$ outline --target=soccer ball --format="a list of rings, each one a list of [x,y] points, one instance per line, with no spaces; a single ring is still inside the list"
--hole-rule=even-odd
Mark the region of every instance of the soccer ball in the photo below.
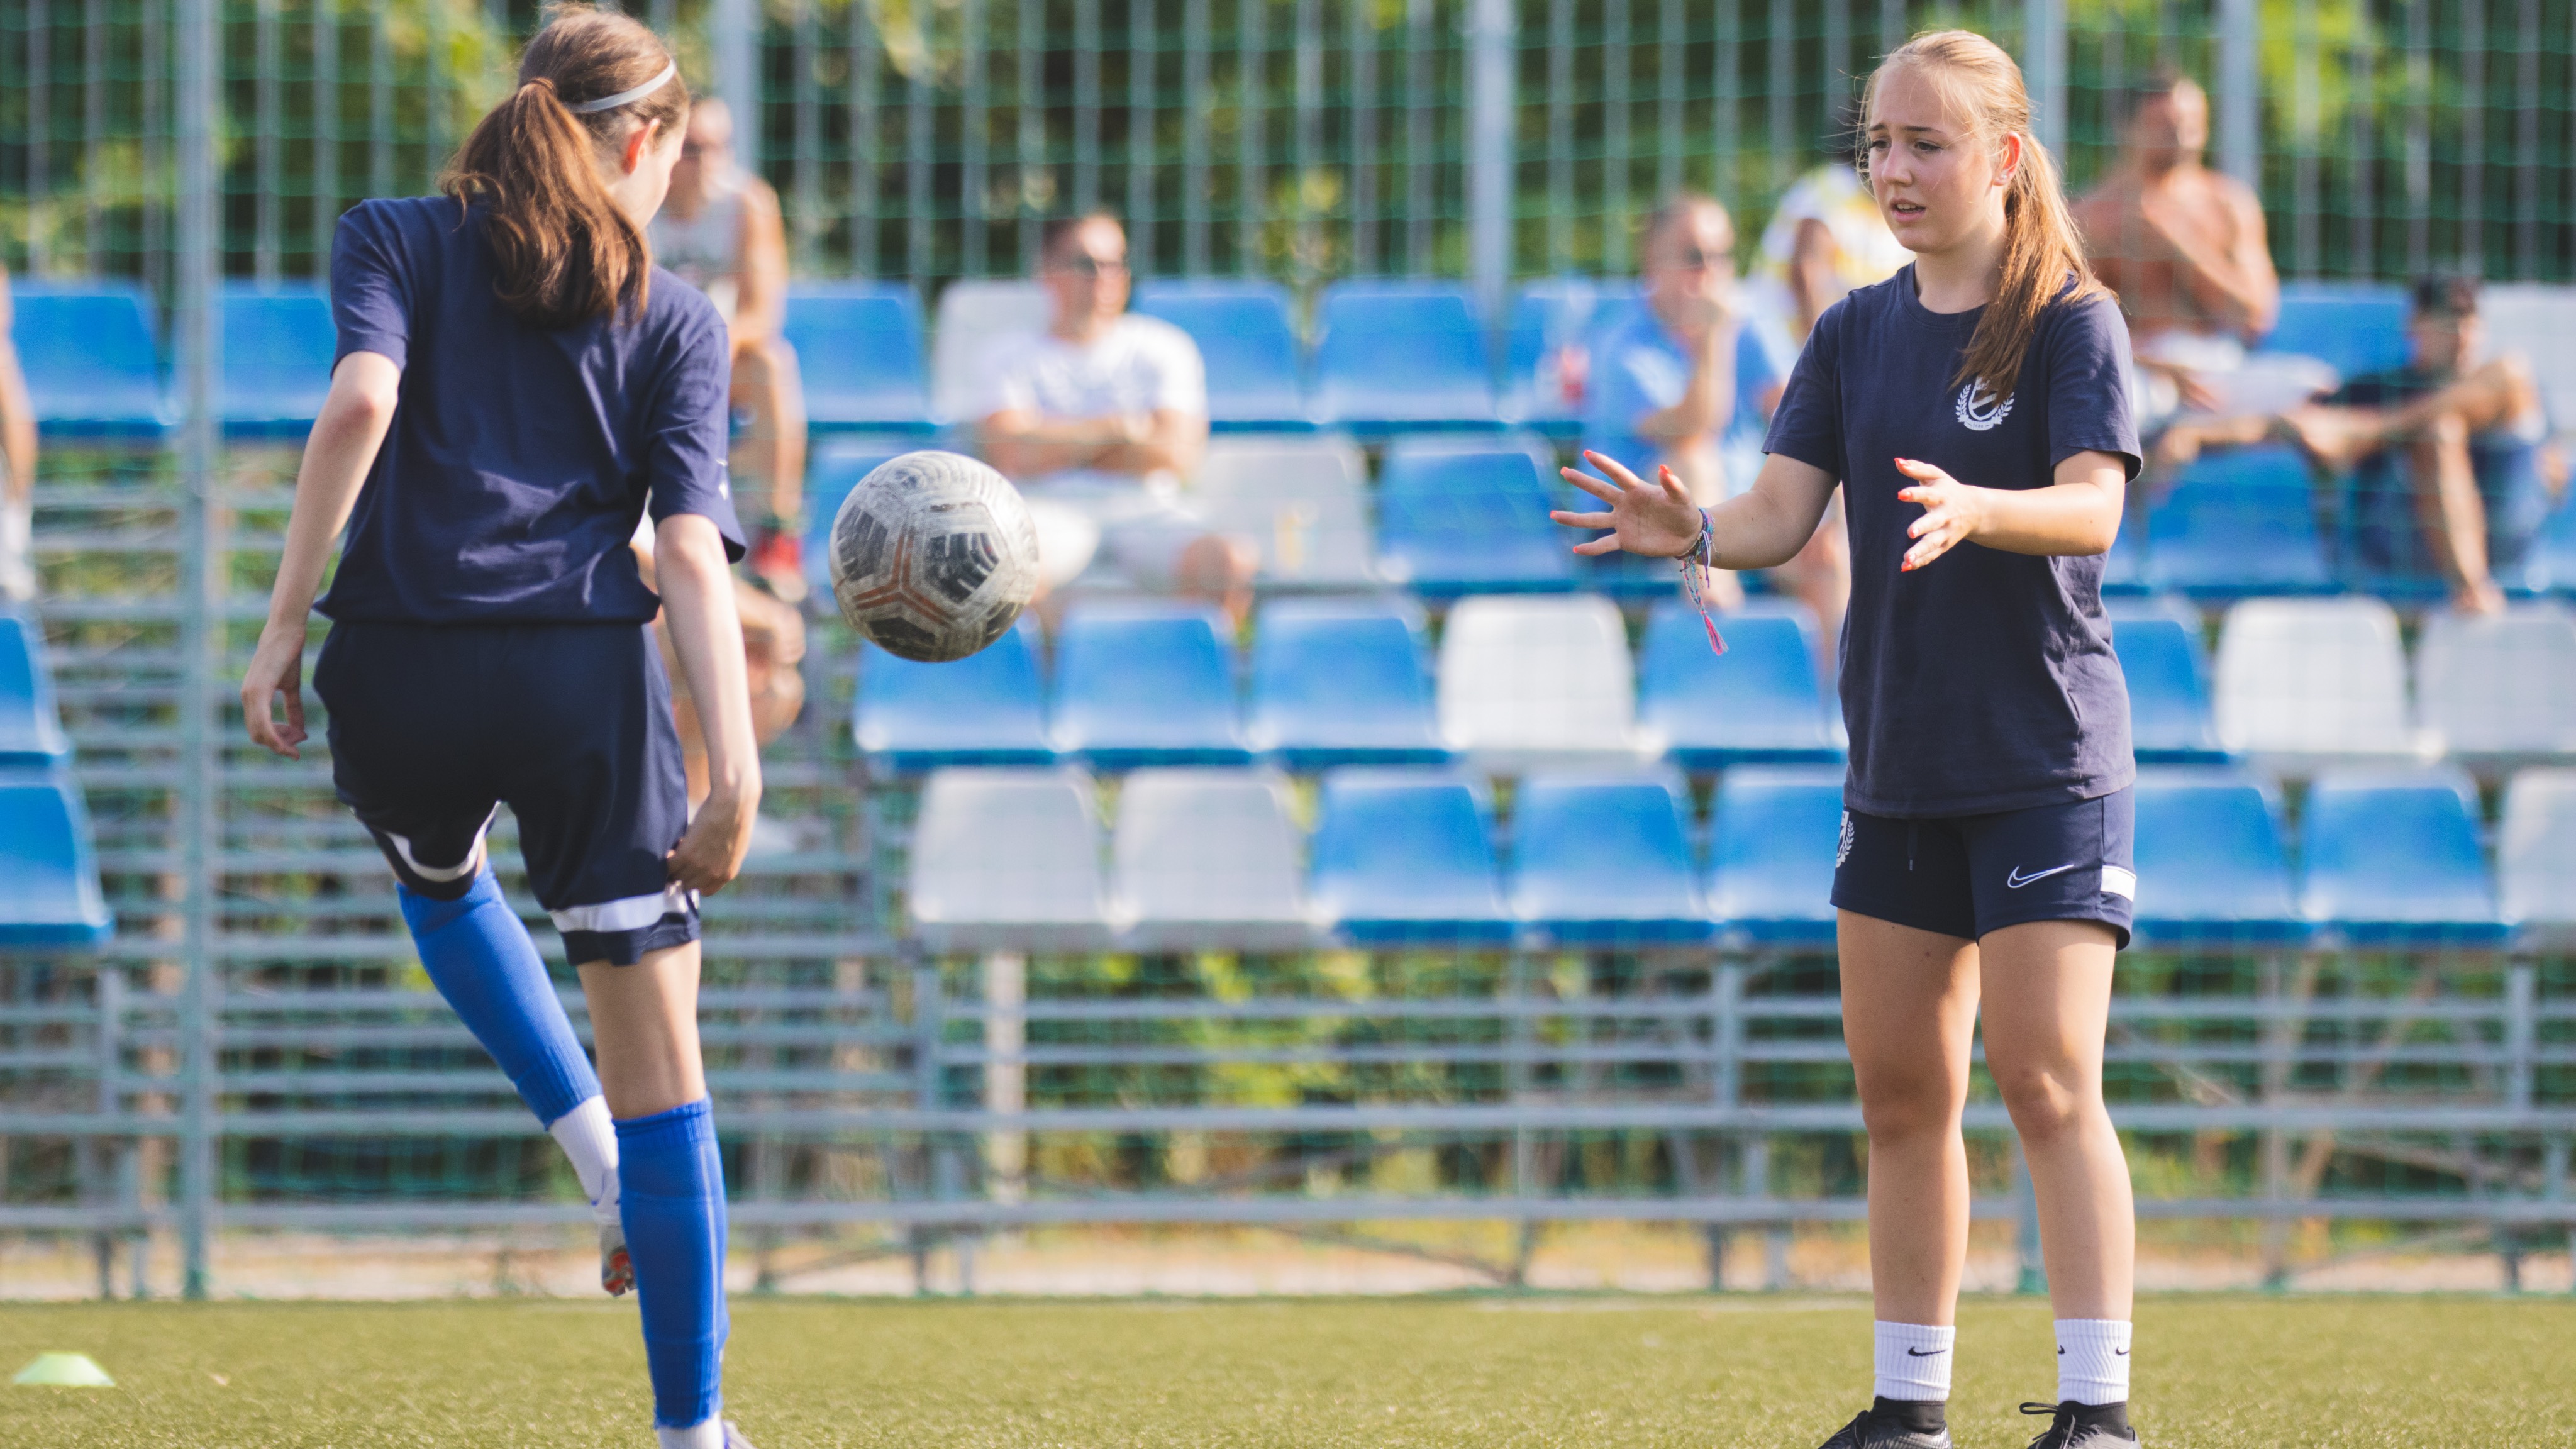
[[[830,537],[830,577],[840,613],[853,628],[891,653],[924,663],[955,660],[979,651],[1011,627],[1036,590],[1040,577],[1035,526],[1019,493],[1000,473],[980,461],[945,451],[923,450],[896,456],[874,469],[853,488],[836,513]]]

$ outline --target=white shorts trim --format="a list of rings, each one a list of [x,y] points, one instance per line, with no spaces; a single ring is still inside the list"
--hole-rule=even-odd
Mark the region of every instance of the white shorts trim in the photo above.
[[[443,884],[471,877],[479,871],[484,860],[486,836],[497,813],[497,804],[476,832],[462,863],[451,867],[430,867],[424,865],[416,858],[409,839],[389,831],[384,832],[410,872],[425,882]]]
[[[674,882],[658,894],[625,898],[604,903],[571,907],[548,913],[560,932],[602,933],[641,930],[659,923],[666,914],[686,914],[691,898],[689,891]]]
[[[2105,864],[2101,869],[2101,890],[2103,894],[2117,896],[2125,900],[2134,900],[2136,877],[2134,870]]]

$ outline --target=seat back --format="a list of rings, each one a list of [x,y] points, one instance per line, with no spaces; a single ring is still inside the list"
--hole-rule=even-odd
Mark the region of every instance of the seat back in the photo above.
[[[1327,288],[1320,307],[1315,376],[1317,413],[1324,420],[1361,428],[1492,424],[1498,419],[1482,320],[1472,293],[1462,285],[1435,282],[1345,281]]]
[[[1046,769],[940,769],[925,781],[910,853],[908,907],[916,932],[935,949],[1099,949],[1112,933],[1099,862],[1099,832],[1090,779],[1078,771]]]
[[[2224,947],[2298,939],[2307,933],[2294,890],[2282,832],[2278,794],[2257,777],[2237,769],[2142,768],[2135,784],[2135,933],[2142,945]]]
[[[2334,583],[2316,521],[2307,464],[2288,447],[2263,446],[2208,454],[2185,468],[2172,489],[2149,513],[2145,578],[2155,588],[2218,596],[2322,591]]]
[[[1690,849],[1683,800],[1674,780],[1658,777],[1534,774],[1518,784],[1513,802],[1513,902],[1516,915],[1551,940],[1646,945],[1702,940],[1712,934]]]
[[[1492,845],[1489,802],[1482,784],[1444,771],[1353,768],[1329,772],[1322,781],[1317,828],[1311,843],[1311,898],[1320,917],[1335,923],[1347,938],[1363,944],[1503,945],[1515,932],[1502,897]]]
[[[1816,629],[1811,612],[1791,601],[1756,601],[1720,620],[1727,653],[1714,654],[1698,611],[1682,601],[1667,600],[1650,613],[1638,664],[1638,717],[1646,744],[1688,768],[1703,769],[1750,762],[1823,762],[1840,755],[1833,723],[1827,715],[1817,672]]]
[[[1505,402],[1515,421],[1553,432],[1579,424],[1589,341],[1608,315],[1634,303],[1636,289],[1633,283],[1568,275],[1526,283],[1513,297],[1505,340]]]
[[[2480,286],[2480,317],[2490,354],[2519,353],[2530,363],[2546,412],[2563,429],[2576,421],[2576,288],[2563,284],[2490,282]]]
[[[226,283],[221,295],[223,367],[219,385],[218,415],[228,431],[296,433],[312,425],[329,391],[337,334],[327,288],[316,283]]]
[[[924,362],[923,332],[918,300],[911,287],[882,281],[797,285],[788,293],[783,334],[796,354],[809,424],[818,430],[861,429],[927,431],[933,422]]]
[[[1365,587],[1378,579],[1374,531],[1369,523],[1366,460],[1348,439],[1334,436],[1270,434],[1220,437],[1213,441],[1194,481],[1193,500],[1213,530],[1248,538],[1260,550],[1263,581],[1314,587]]]
[[[63,732],[49,672],[44,662],[41,630],[33,622],[17,614],[0,612],[0,767],[49,766],[68,761],[70,746]]]
[[[79,790],[61,771],[25,771],[0,775],[0,950],[35,951],[89,947],[104,943],[112,934],[114,920],[103,898],[87,812]]]
[[[1173,279],[1142,282],[1136,290],[1133,310],[1177,325],[1195,341],[1205,367],[1210,422],[1221,427],[1299,426],[1308,420],[1299,377],[1297,346],[1287,289],[1274,282],[1230,279]]]
[[[2405,331],[2408,305],[2404,289],[2395,285],[2324,282],[2293,282],[2281,286],[2279,313],[2273,330],[2260,345],[2263,351],[2317,357],[2348,377],[2403,367],[2411,354]]]
[[[2452,754],[2538,756],[2576,754],[2576,616],[2559,606],[2544,603],[2491,618],[2436,612],[2425,621],[2417,652],[2416,697],[2422,722]]]
[[[1419,612],[1392,601],[1322,599],[1276,601],[1262,609],[1251,650],[1250,744],[1296,770],[1310,770],[1339,765],[1436,763],[1448,758],[1437,731],[1432,685],[1423,660]]]
[[[2414,749],[2406,699],[2405,662],[2395,613],[2379,599],[2348,597],[2327,599],[2250,599],[2229,608],[2219,642],[2214,703],[2218,736],[2228,749],[2286,755],[2407,755]]]
[[[1299,837],[1290,819],[1286,782],[1270,771],[1213,769],[1142,769],[1127,777],[1120,791],[1112,847],[1118,897],[1139,948],[1223,945],[1289,947],[1304,943],[1309,931],[1302,879]]]
[[[178,414],[163,382],[151,300],[138,285],[102,282],[57,285],[14,281],[11,286],[12,335],[38,422],[48,430],[81,435],[156,434],[176,425]]]
[[[840,507],[850,493],[872,470],[899,454],[882,441],[827,437],[820,440],[809,454],[804,489],[806,516],[803,563],[808,584],[817,597],[828,597],[832,586],[830,571],[833,528]]]
[[[2304,907],[2311,920],[2332,925],[2359,945],[2496,945],[2504,937],[2495,892],[2478,838],[2475,790],[2465,774],[2447,768],[2332,771],[2319,776],[2308,793],[2303,824]]]
[[[1725,934],[1741,942],[1811,949],[1828,948],[1834,943],[1836,918],[1830,899],[1843,818],[1844,772],[1836,766],[1744,765],[1728,771],[1719,783],[1710,835],[1709,910]]]
[[[1234,652],[1221,615],[1209,607],[1157,602],[1091,602],[1068,609],[1057,643],[1053,738],[1061,751],[1081,754],[1100,767],[1120,770],[1142,765],[1249,764],[1238,715]]]
[[[2576,938],[2576,768],[2538,768],[2519,771],[2505,791],[2498,854],[2502,909],[2506,920],[2529,929],[2542,928],[2560,943]]]
[[[2131,713],[2131,733],[2135,756],[2142,763],[2213,763],[2225,757],[2212,720],[2207,667],[2200,638],[2198,615],[2180,601],[2146,600],[2113,609],[2113,644],[2126,681]]]
[[[1041,765],[1055,759],[1047,738],[1035,623],[1026,617],[984,649],[958,660],[930,664],[904,659],[871,645],[862,645],[854,718],[855,742],[874,768],[899,774],[952,765]]]
[[[1623,622],[1614,605],[1594,595],[1541,598],[1477,597],[1460,601],[1446,620],[1439,661],[1438,696],[1442,733],[1454,747],[1480,752],[1591,756],[1633,754],[1635,747],[1632,671]]]
[[[1381,475],[1379,544],[1385,573],[1421,593],[1439,598],[1468,592],[1555,591],[1573,586],[1572,538],[1546,517],[1556,502],[1533,449],[1508,442],[1471,446],[1408,438],[1388,449]]]
[[[964,423],[978,422],[975,405],[982,392],[981,374],[995,345],[1005,337],[1043,333],[1050,321],[1050,304],[1041,284],[1029,279],[963,279],[950,283],[938,297],[931,354],[932,413],[936,418]]]
[[[2520,583],[2533,590],[2553,592],[2563,596],[2576,594],[2576,504],[2562,503],[2527,550],[2520,572]]]

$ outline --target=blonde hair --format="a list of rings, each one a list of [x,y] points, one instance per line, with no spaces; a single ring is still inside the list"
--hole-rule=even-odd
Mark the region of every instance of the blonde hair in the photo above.
[[[2092,275],[2053,159],[2031,131],[2031,105],[2019,67],[2006,52],[1984,37],[1963,29],[1921,33],[1884,58],[1871,75],[1864,92],[1861,123],[1865,131],[1880,85],[1901,67],[1920,67],[1956,115],[1965,116],[1971,136],[1992,143],[2009,134],[2020,138],[2020,160],[2004,196],[2006,235],[2000,282],[1966,349],[1954,383],[1975,379],[1983,396],[1996,399],[2010,396],[2044,308],[2110,294]]]

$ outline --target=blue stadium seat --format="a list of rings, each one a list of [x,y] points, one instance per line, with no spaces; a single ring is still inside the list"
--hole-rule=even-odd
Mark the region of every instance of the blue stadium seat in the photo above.
[[[222,368],[218,413],[227,435],[300,439],[316,419],[329,390],[337,334],[326,287],[312,283],[227,283],[222,292]]]
[[[820,440],[809,455],[804,492],[806,519],[803,547],[803,568],[814,598],[830,598],[830,558],[831,532],[839,507],[860,480],[899,452],[879,439],[827,438]]]
[[[1291,319],[1289,292],[1277,283],[1249,280],[1171,280],[1146,281],[1138,286],[1133,310],[1177,325],[1195,340],[1205,365],[1211,427],[1217,430],[1299,430],[1313,427],[1300,386],[1297,343]]]
[[[113,283],[55,285],[12,281],[12,334],[40,426],[49,434],[90,438],[111,437],[161,439],[174,429],[180,416],[163,380],[149,297],[139,286]]]
[[[1069,608],[1057,640],[1052,740],[1060,751],[1112,771],[1151,765],[1221,765],[1253,762],[1238,715],[1234,652],[1223,616],[1213,609],[1179,604],[1103,601]]]
[[[1397,603],[1362,600],[1318,599],[1273,602],[1261,610],[1251,657],[1250,738],[1254,747],[1290,770],[1309,771],[1344,765],[1444,764],[1451,755],[1438,736],[1433,688],[1422,656],[1420,612]]]
[[[1639,947],[1705,942],[1714,932],[1697,881],[1677,782],[1660,778],[1532,775],[1521,780],[1513,804],[1513,909],[1544,943]]]
[[[2211,709],[2208,664],[2200,637],[2198,616],[2187,603],[2169,599],[2122,600],[2112,606],[2113,644],[2126,680],[2131,710],[2131,733],[2135,758],[2142,764],[2216,764],[2229,758],[2216,735]]]
[[[1811,614],[1794,602],[1759,600],[1718,620],[1728,653],[1713,654],[1699,613],[1683,600],[1660,603],[1649,616],[1638,665],[1638,716],[1643,731],[1660,742],[1667,758],[1688,769],[1705,770],[1745,763],[1829,762],[1842,757],[1836,725],[1827,711],[1817,675],[1816,630]]]
[[[881,281],[803,285],[789,289],[782,333],[797,355],[809,426],[816,431],[928,434],[935,430],[924,363],[924,336],[918,300],[910,287]]]
[[[1360,767],[1333,771],[1322,779],[1317,828],[1311,842],[1311,901],[1323,919],[1334,924],[1346,939],[1363,946],[1507,946],[1517,931],[1501,893],[1491,837],[1490,803],[1482,784],[1444,771]]]
[[[1505,411],[1514,422],[1568,441],[1580,435],[1580,394],[1569,396],[1558,364],[1565,349],[1588,352],[1589,339],[1617,314],[1634,305],[1635,284],[1569,275],[1527,283],[1514,295],[1506,335]]]
[[[2475,788],[2456,768],[2329,772],[2316,779],[2307,798],[2302,836],[2306,916],[2356,946],[2489,948],[2503,945],[2508,935],[2478,837]]]
[[[1373,434],[1433,428],[1490,428],[1500,425],[1483,325],[1471,293],[1462,285],[1430,282],[1346,281],[1327,288],[1321,303],[1314,397],[1316,416],[1324,423]]]
[[[71,750],[61,727],[51,680],[43,658],[41,629],[31,621],[12,613],[0,613],[0,768],[56,765],[68,762]]]
[[[2146,530],[2143,522],[2133,515],[2125,520],[2107,557],[2101,588],[2105,595],[2145,593],[2149,590],[2146,574],[2145,554],[2141,539]]]
[[[2300,914],[2284,845],[2277,792],[2252,774],[2231,768],[2163,768],[2142,769],[2135,787],[2136,944],[2148,948],[2225,950],[2306,940],[2313,928]]]
[[[2528,550],[2515,582],[2529,591],[2576,595],[2576,502],[2562,502]]]
[[[1573,536],[1546,517],[1556,502],[1537,455],[1509,441],[1478,447],[1407,438],[1390,447],[1381,470],[1379,543],[1381,564],[1388,577],[1432,598],[1477,593],[1564,591],[1575,586]]]
[[[2307,465],[2301,454],[2285,446],[2264,446],[2205,455],[2186,468],[2169,494],[2152,506],[2145,573],[2152,587],[2203,596],[2328,592],[2335,586],[2316,521]]]
[[[1047,739],[1035,622],[1025,616],[1018,625],[975,654],[951,662],[925,663],[903,659],[869,644],[862,646],[854,715],[854,739],[873,770],[901,776],[947,765],[982,766],[1043,765],[1057,758]]]
[[[59,770],[0,773],[0,951],[36,951],[97,946],[112,936],[113,918],[102,895],[89,823],[80,790]]]
[[[1730,770],[1721,778],[1711,829],[1708,903],[1723,940],[1734,946],[1803,950],[1829,950],[1835,945],[1836,917],[1830,898],[1842,818],[1844,771],[1830,766],[1747,765]]]
[[[2347,377],[2399,368],[2408,363],[2410,351],[2405,329],[2408,306],[2404,289],[2393,285],[2305,282],[2283,285],[2277,324],[2261,345],[2261,351],[2315,357],[2331,365]]]

